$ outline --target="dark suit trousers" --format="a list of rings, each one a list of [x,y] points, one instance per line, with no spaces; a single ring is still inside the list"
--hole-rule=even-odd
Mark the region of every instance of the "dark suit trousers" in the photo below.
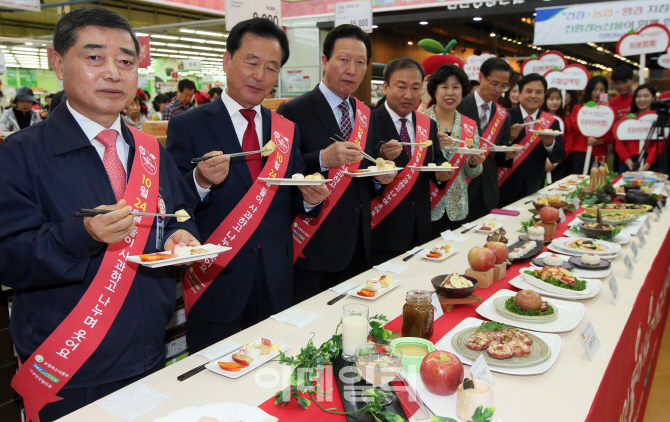
[[[90,387],[72,388],[73,389],[65,388],[60,390],[57,396],[63,398],[63,400],[47,404],[39,413],[40,422],[51,422],[56,420],[121,389],[165,367],[164,361],[160,361],[158,365],[144,373],[130,378]]]
[[[340,272],[324,272],[312,271],[301,269],[295,266],[294,269],[293,305],[297,304],[318,294],[369,269],[369,266],[366,257],[363,239],[363,235],[359,224],[359,229],[355,249],[352,260],[346,268]],[[332,253],[338,253],[334,249]]]
[[[221,323],[199,320],[189,316],[186,323],[186,336],[190,355],[196,353],[240,331],[258,323],[268,318],[276,312],[272,303],[264,268],[262,248],[258,248],[259,255],[253,281],[253,286],[251,294],[245,308],[240,316],[235,320],[229,323]]]

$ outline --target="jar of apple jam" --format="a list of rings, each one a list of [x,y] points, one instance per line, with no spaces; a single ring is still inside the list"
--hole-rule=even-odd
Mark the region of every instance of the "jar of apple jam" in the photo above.
[[[431,300],[431,292],[423,290],[409,290],[406,296],[406,303],[403,308],[402,329],[402,337],[419,337],[429,340],[433,333],[434,309]]]

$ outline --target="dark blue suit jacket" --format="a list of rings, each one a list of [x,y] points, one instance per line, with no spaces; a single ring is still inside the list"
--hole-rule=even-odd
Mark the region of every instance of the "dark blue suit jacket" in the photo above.
[[[293,252],[292,223],[298,213],[305,213],[302,194],[297,188],[283,186],[278,189],[268,210],[256,231],[189,312],[189,316],[202,320],[223,323],[231,322],[240,316],[250,297],[255,269],[259,264],[257,250],[260,242],[263,251],[263,263],[270,293],[276,312],[291,306],[293,274]],[[190,160],[212,151],[222,151],[226,153],[242,152],[241,143],[238,139],[229,112],[220,98],[213,102],[173,117],[168,126],[167,148],[193,192],[197,193],[193,176],[194,165]],[[211,187],[211,192],[196,207],[196,222],[202,238],[206,240],[242,199],[253,184],[244,156],[231,159],[229,174],[223,183]],[[305,173],[305,165],[300,154],[300,133],[295,127],[292,154],[285,178],[297,173]],[[262,107],[263,145],[271,138],[271,115],[268,109]],[[309,215],[316,216],[321,207],[317,207]]]
[[[11,334],[20,358],[25,361],[72,310],[86,291],[98,270],[107,246],[96,241],[86,232],[81,218],[74,218],[72,214],[80,209],[117,203],[102,160],[66,106],[60,105],[49,119],[18,132],[0,144],[0,217],[4,223],[0,225],[0,281],[14,289],[12,316],[10,323]],[[175,313],[175,267],[152,269],[140,266],[124,304],[102,343],[66,386],[70,388],[97,385],[139,375],[163,361],[165,352],[165,325]],[[160,192],[165,201],[168,214],[182,208],[193,214],[194,198],[167,152],[161,146],[160,177]],[[178,223],[175,219],[167,218],[165,240],[177,229],[183,228],[198,236],[193,221]],[[129,145],[128,169],[132,169],[135,146],[131,133],[122,121],[123,137]],[[156,252],[156,226],[155,222],[143,252],[150,253]]]

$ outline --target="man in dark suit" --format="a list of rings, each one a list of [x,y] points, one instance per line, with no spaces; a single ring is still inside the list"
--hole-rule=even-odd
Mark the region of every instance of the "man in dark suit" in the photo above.
[[[271,126],[274,118],[280,119],[294,132],[292,149],[281,151],[283,145],[277,144],[277,154],[284,153],[289,157],[284,177],[290,178],[293,174],[306,172],[300,151],[300,135],[295,125],[260,105],[276,82],[281,67],[289,57],[288,41],[284,32],[268,19],[257,18],[238,23],[230,32],[224,57],[224,70],[227,76],[227,88],[216,101],[172,118],[168,130],[167,147],[191,188],[201,199],[196,209],[196,220],[203,239],[211,238],[216,243],[230,241],[233,249],[227,265],[212,276],[213,280],[201,296],[190,298],[191,290],[185,288],[187,311],[187,340],[191,352],[200,350],[289,307],[292,299],[292,223],[298,212],[318,216],[319,205],[329,194],[326,186],[277,187],[270,203],[252,192],[264,185],[255,179],[265,176],[266,170],[275,163],[273,154],[261,163],[261,153],[231,158],[227,154],[245,151],[258,151],[271,139],[277,142],[277,127]],[[232,237],[245,235],[234,216],[234,226],[227,221],[238,212],[243,223],[251,228],[256,221],[257,227],[247,231],[248,238],[235,247]],[[254,211],[262,213],[254,217],[249,213],[239,211],[238,204],[256,200]],[[210,160],[202,161],[194,168],[190,159],[201,156],[213,156]],[[197,265],[187,276],[186,284],[198,269]],[[224,228],[223,237],[216,233]],[[280,165],[278,160],[275,169],[279,172]]]
[[[546,176],[545,163],[547,158],[552,162],[561,162],[565,157],[565,151],[561,135],[556,136],[546,135],[539,135],[539,141],[532,146],[528,154],[525,150],[516,160],[510,159],[506,160],[504,167],[511,171],[500,187],[500,206],[506,206],[537,191],[542,188]],[[538,74],[530,74],[525,76],[519,81],[520,99],[520,104],[510,110],[511,128],[510,138],[513,139],[512,144],[523,144],[528,137],[530,128],[540,129],[540,124],[532,123],[543,117],[548,121],[551,120],[551,116],[541,111],[541,107],[544,102],[544,94],[547,88],[547,83],[544,77]],[[560,131],[559,121],[554,119],[549,129]],[[517,160],[522,160],[518,165]]]
[[[502,94],[509,89],[509,81],[512,71],[511,67],[505,60],[498,58],[489,58],[481,65],[479,76],[479,85],[476,91],[464,98],[457,108],[460,113],[474,120],[477,124],[477,128],[481,137],[487,132],[489,144],[485,141],[480,141],[481,148],[490,147],[491,143],[497,145],[507,145],[509,141],[510,120],[508,114],[499,126],[495,128],[495,119],[502,114],[497,103]],[[497,171],[498,166],[503,166],[506,158],[513,158],[518,156],[518,152],[490,152],[483,164],[483,170],[480,176],[471,180],[468,185],[469,211],[468,221],[474,221],[490,213],[491,209],[498,208],[499,194]],[[495,131],[489,135],[487,129],[493,120]]]
[[[372,55],[370,37],[355,25],[340,25],[329,33],[324,42],[322,61],[324,76],[322,81],[314,90],[284,104],[278,109],[278,113],[298,124],[302,140],[301,149],[308,172],[321,172],[325,175],[341,166],[362,162],[361,147],[354,142],[333,142],[330,138],[334,135],[344,136],[346,140],[350,133],[357,134],[356,124],[359,112],[365,114],[370,112],[364,104],[355,102],[351,95],[358,87],[363,79]],[[340,197],[302,251],[303,257],[298,257],[295,266],[294,303],[300,302],[361,272],[370,268],[371,228],[371,198],[378,191],[370,177],[352,179]],[[368,131],[364,149],[367,154],[375,156],[372,122],[363,121]],[[374,176],[378,184],[388,184],[396,175]],[[365,169],[372,163],[361,163]]]
[[[424,172],[417,172],[407,168],[419,145],[402,145],[397,141],[415,143],[422,141],[416,136],[417,128],[417,118],[422,118],[428,129],[428,139],[437,142],[437,123],[426,116],[418,115],[414,112],[420,102],[420,95],[424,76],[423,67],[416,60],[406,57],[391,60],[385,67],[383,88],[386,102],[372,113],[373,124],[375,131],[375,149],[380,151],[381,158],[393,161],[399,167],[406,168],[397,179],[399,184],[406,175],[413,176],[409,187],[402,186],[393,201],[400,199],[400,195],[405,195],[385,217],[372,228],[372,241],[373,265],[380,264],[414,247],[425,243],[431,240],[431,208],[430,185],[431,180],[441,188],[446,187],[446,183],[453,175],[454,171]],[[430,162],[440,166],[445,160],[441,153],[435,154],[433,145],[421,149],[423,156],[417,165],[427,166]],[[390,189],[397,189],[394,182],[385,187],[385,192]],[[373,223],[377,222],[373,214]]]
[[[151,268],[128,263],[121,254],[149,254],[181,243],[198,245],[196,227],[192,220],[180,223],[173,218],[158,219],[130,216],[131,204],[142,210],[143,194],[138,185],[148,188],[144,211],[170,213],[184,208],[192,214],[195,199],[168,154],[155,139],[126,127],[119,115],[133,100],[137,89],[139,44],[128,21],[116,12],[101,8],[79,8],[60,18],[54,33],[54,67],[58,78],[62,80],[68,100],[53,110],[49,119],[8,137],[0,146],[0,217],[7,223],[0,225],[0,276],[3,284],[14,288],[10,332],[22,366],[11,384],[23,396],[28,419],[36,420],[38,410],[41,422],[56,420],[165,366],[165,326],[174,314],[176,272],[173,267]],[[73,217],[78,209],[95,207],[113,212],[93,217]],[[46,404],[50,398],[40,389],[46,383],[61,400]],[[152,162],[160,161],[157,177],[151,176]],[[84,363],[79,369],[67,370],[72,362]],[[156,151],[155,157],[148,156],[143,145]],[[27,387],[25,378],[37,384]],[[73,338],[79,332],[83,337]]]

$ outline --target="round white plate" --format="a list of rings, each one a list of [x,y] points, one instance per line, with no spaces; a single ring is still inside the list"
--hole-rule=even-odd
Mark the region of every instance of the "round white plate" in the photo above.
[[[332,179],[308,180],[303,179],[281,178],[258,178],[258,179],[271,185],[292,186],[318,186],[332,181]]]
[[[431,261],[440,262],[438,261],[443,261],[458,252],[461,249],[452,246],[451,251],[447,254],[442,254],[444,255],[440,258],[433,258],[425,256],[429,253],[430,253],[430,249],[426,249],[420,254],[421,258]]]
[[[211,417],[215,418],[221,422],[275,422],[279,420],[276,417],[269,415],[259,408],[237,403],[210,403],[200,407],[190,407],[173,412],[164,417],[154,419],[153,422],[196,422],[203,417]]]
[[[613,238],[613,243],[621,245],[625,245],[631,241],[631,235],[623,230]],[[564,232],[564,235],[568,237],[579,238],[584,238],[584,235],[580,232],[579,234],[575,233],[569,229]],[[587,250],[583,252],[588,253]]]
[[[582,252],[574,250],[567,250],[563,248],[559,248],[552,244],[547,245],[547,247],[550,251],[562,254],[581,257],[586,252]],[[619,256],[619,252],[614,254],[604,255],[598,255],[603,259],[610,260],[614,259]]]
[[[372,297],[362,296],[357,292],[366,287],[366,284],[362,284],[356,289],[351,290],[348,295],[362,299],[369,300],[375,300],[384,295],[395,288],[403,282],[396,279],[393,284],[386,288],[382,288],[380,292],[376,296]],[[378,280],[378,277],[373,279],[374,280]]]
[[[542,297],[549,297],[567,300],[585,300],[596,296],[602,288],[602,283],[599,279],[588,280],[589,291],[589,295],[569,295],[557,294],[543,290],[539,290],[534,286],[528,283],[522,275],[520,275],[510,280],[510,284],[515,287],[522,290],[525,289],[529,289],[538,291]]]
[[[174,265],[184,264],[190,262],[213,258],[224,252],[231,250],[231,247],[224,247],[217,245],[207,244],[205,245],[210,252],[200,254],[154,261],[149,261],[145,262],[141,260],[139,255],[126,256],[126,260],[135,263],[151,268],[157,268]]]
[[[516,146],[494,146],[492,147],[488,147],[487,149],[491,152],[502,152],[519,151],[523,148],[522,147]]]
[[[469,155],[482,154],[486,152],[486,150],[480,149],[473,149],[461,147],[447,147],[446,150],[455,154],[462,154]]]
[[[562,237],[553,240],[551,244],[552,245],[560,249],[578,254],[580,256],[584,254],[592,253],[598,255],[611,255],[620,253],[622,248],[618,244],[602,240],[594,239],[589,239],[585,237],[571,238],[573,237]],[[591,251],[581,250],[573,248],[566,246],[566,244],[575,240],[576,239],[585,239],[592,240],[603,246],[605,246],[607,249],[603,251]]]

